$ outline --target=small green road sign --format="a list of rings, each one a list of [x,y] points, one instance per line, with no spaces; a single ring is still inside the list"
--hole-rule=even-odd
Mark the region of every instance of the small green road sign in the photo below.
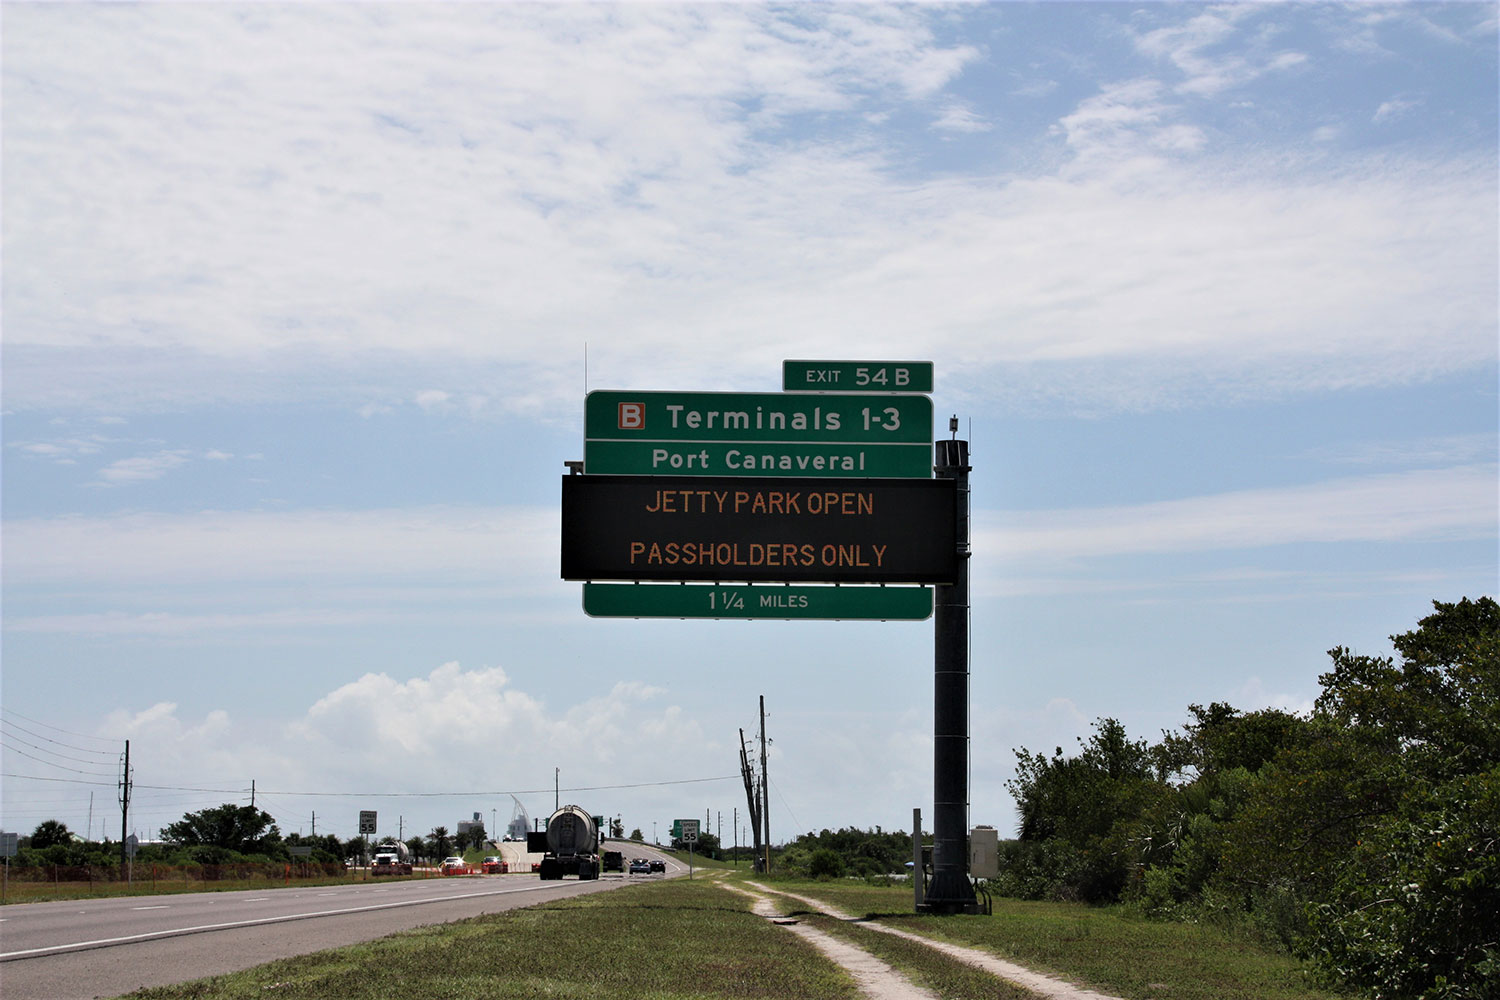
[[[932,401],[920,394],[855,394],[832,396],[785,393],[713,393],[606,391],[589,392],[585,404],[584,472],[598,475],[793,476],[872,478],[932,478]]]
[[[921,586],[831,586],[587,583],[583,584],[583,607],[588,616],[643,618],[921,621],[931,617],[933,607],[932,588]]]
[[[783,389],[789,392],[855,393],[863,392],[932,393],[934,384],[934,364],[929,361],[844,361],[784,360],[783,365]]]

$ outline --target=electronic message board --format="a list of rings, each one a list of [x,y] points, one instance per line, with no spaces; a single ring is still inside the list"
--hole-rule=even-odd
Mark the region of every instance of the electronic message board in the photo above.
[[[846,583],[952,583],[957,573],[956,491],[954,480],[882,479],[836,480],[805,478],[628,476],[572,475],[562,479],[562,578],[573,580],[763,581]]]

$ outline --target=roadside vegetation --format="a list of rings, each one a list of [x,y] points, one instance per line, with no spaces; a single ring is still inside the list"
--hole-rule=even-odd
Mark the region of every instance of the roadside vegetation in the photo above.
[[[1131,739],[1118,720],[1102,718],[1074,753],[1017,750],[1016,779],[1009,785],[1022,814],[1018,838],[1001,843],[1000,875],[987,886],[998,898],[1083,904],[1074,921],[1137,918],[1211,930],[1294,957],[1321,983],[1389,1000],[1494,1000],[1500,978],[1500,746],[1500,606],[1491,598],[1441,603],[1410,632],[1392,636],[1396,657],[1374,657],[1335,647],[1314,708],[1307,716],[1271,709],[1243,712],[1227,704],[1189,705],[1187,725],[1155,742]],[[912,857],[910,836],[877,831],[834,830],[801,836],[773,860],[773,879],[811,877],[884,883]]]
[[[748,901],[715,885],[726,878],[751,881],[753,876],[717,872],[701,880],[666,880],[408,932],[363,945],[274,962],[240,973],[128,994],[131,1000],[232,1000],[263,996],[384,1000],[389,996],[518,998],[541,996],[648,998],[851,1000],[859,995],[851,980],[799,938],[749,911]],[[828,901],[844,912],[930,937],[986,950],[1012,961],[1126,1000],[1332,1000],[1336,995],[1308,985],[1289,956],[1277,955],[1213,928],[1149,921],[1082,905],[1002,901],[989,917],[928,917],[910,913],[910,889],[878,888],[845,882],[777,880],[774,888]],[[930,948],[850,922],[813,914],[804,905],[788,901],[788,913],[871,952],[946,1000],[1025,1000],[1033,994]]]
[[[914,962],[924,982],[954,981],[953,987],[937,989],[943,997],[972,997],[973,970],[941,955],[921,951],[902,939],[862,927],[875,923],[964,946],[978,948],[1034,971],[1128,1000],[1168,996],[1177,1000],[1326,1000],[1343,995],[1312,984],[1296,959],[1248,937],[1207,925],[1147,920],[1128,908],[997,899],[989,916],[936,916],[914,914],[911,886],[880,887],[848,881],[779,879],[765,883],[769,888],[819,900],[854,918],[855,923],[812,917],[820,928],[841,934],[901,969]],[[791,902],[792,912],[800,917],[807,908]]]
[[[1010,784],[1021,813],[1020,838],[1003,848],[998,893],[1025,898],[1128,904],[1146,915],[1251,931],[1309,962],[1323,980],[1390,998],[1493,999],[1500,976],[1500,754],[1500,606],[1491,598],[1440,604],[1411,631],[1391,637],[1397,657],[1375,657],[1336,647],[1310,716],[1267,710],[1243,713],[1226,704],[1190,705],[1188,725],[1154,744],[1130,739],[1118,721],[1103,718],[1075,756],[1017,751],[1017,778]]]

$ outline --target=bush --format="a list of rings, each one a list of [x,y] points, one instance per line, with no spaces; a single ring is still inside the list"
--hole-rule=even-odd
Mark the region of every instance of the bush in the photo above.
[[[813,852],[808,863],[808,872],[811,877],[818,878],[839,878],[843,876],[845,868],[843,860],[838,853],[830,848],[819,848]]]
[[[1313,908],[1311,932],[1315,961],[1330,979],[1371,990],[1376,997],[1409,997],[1424,1000],[1488,1000],[1500,978],[1500,811],[1500,771],[1499,767],[1431,789],[1411,788],[1400,811],[1377,826],[1370,838],[1361,842],[1335,885],[1332,899]]]

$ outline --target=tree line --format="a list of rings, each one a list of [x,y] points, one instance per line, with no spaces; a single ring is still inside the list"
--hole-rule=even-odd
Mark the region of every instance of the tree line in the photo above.
[[[379,841],[363,837],[342,839],[334,835],[306,836],[295,833],[282,835],[272,815],[249,805],[229,803],[189,813],[161,830],[162,843],[140,845],[135,860],[168,865],[217,865],[243,863],[280,863],[292,860],[292,847],[311,848],[307,858],[315,863],[338,864],[367,858]],[[80,840],[61,822],[52,818],[39,824],[29,837],[19,837],[15,866],[109,867],[119,864],[120,848],[119,842]],[[415,836],[404,841],[414,858],[433,861],[483,845],[488,834],[478,825],[451,835],[445,826],[434,827],[427,836]]]
[[[1329,981],[1389,998],[1495,998],[1500,980],[1500,608],[1491,597],[1440,603],[1413,630],[1391,637],[1397,656],[1374,657],[1335,647],[1314,708],[1307,716],[1271,709],[1243,712],[1223,703],[1188,706],[1190,722],[1153,743],[1131,739],[1116,719],[1100,719],[1074,755],[1016,750],[1016,777],[1009,784],[1020,811],[1019,838],[1003,845],[999,892],[1024,898],[1128,903],[1156,916],[1246,923],[1313,964]]]

